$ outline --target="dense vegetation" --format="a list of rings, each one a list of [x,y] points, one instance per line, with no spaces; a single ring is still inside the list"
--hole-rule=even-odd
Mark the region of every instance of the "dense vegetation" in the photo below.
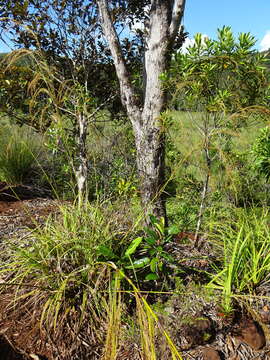
[[[123,109],[111,110],[111,102],[98,97],[102,89],[85,88],[80,79],[65,79],[60,69],[67,58],[56,59],[61,63],[50,65],[47,53],[24,49],[2,57],[0,83],[1,125],[0,142],[0,181],[11,185],[24,184],[36,189],[46,189],[46,194],[59,200],[59,214],[48,218],[45,224],[32,230],[26,241],[18,242],[6,238],[0,276],[5,285],[1,289],[2,303],[7,304],[5,311],[12,317],[13,307],[33,314],[40,327],[41,337],[49,335],[56,347],[50,352],[51,359],[118,359],[125,346],[134,351],[136,343],[144,359],[166,358],[181,359],[181,348],[175,345],[174,332],[191,319],[183,317],[170,334],[159,318],[166,324],[171,314],[168,309],[173,301],[188,308],[193,301],[198,306],[193,297],[196,292],[203,301],[210,301],[217,312],[222,312],[225,325],[241,307],[253,314],[257,310],[254,304],[259,296],[266,297],[270,267],[269,192],[270,160],[269,104],[270,98],[268,55],[253,50],[255,39],[249,34],[241,34],[236,39],[229,27],[218,29],[218,40],[204,39],[198,34],[193,45],[185,55],[178,51],[173,54],[168,72],[162,74],[162,87],[170,94],[167,109],[161,114],[162,136],[166,137],[165,161],[166,181],[162,190],[167,206],[168,219],[150,214],[146,223],[140,199],[139,179],[136,170],[136,154],[134,134]],[[78,201],[78,183],[76,175],[80,150],[76,138],[78,129],[76,119],[78,113],[89,116],[89,125],[84,149],[87,162],[87,190],[83,202]],[[115,74],[107,80],[109,64],[95,64],[95,70],[101,78],[115,88]],[[137,72],[132,80],[139,88],[140,70],[135,61],[134,67]],[[155,341],[155,336],[165,337],[163,347]],[[32,326],[33,318],[25,316],[28,326]],[[199,262],[205,262],[208,266],[200,268]]]

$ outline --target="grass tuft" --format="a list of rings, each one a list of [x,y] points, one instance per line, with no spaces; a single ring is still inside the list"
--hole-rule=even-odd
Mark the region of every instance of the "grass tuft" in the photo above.
[[[212,274],[212,279],[208,286],[222,291],[222,305],[225,312],[229,313],[233,310],[232,299],[242,294],[248,294],[251,296],[255,296],[259,286],[269,281],[270,263],[270,233],[269,222],[270,216],[268,211],[264,209],[259,212],[252,209],[249,213],[245,210],[236,212],[235,219],[222,223],[215,224],[215,231],[213,235],[215,239],[215,244],[224,256],[220,260],[219,264],[215,266],[215,275]]]

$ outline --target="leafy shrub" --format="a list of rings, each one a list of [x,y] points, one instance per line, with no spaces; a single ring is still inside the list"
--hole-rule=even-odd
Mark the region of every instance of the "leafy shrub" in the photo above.
[[[132,240],[130,244],[119,253],[111,248],[103,245],[99,247],[100,257],[105,261],[112,261],[116,263],[118,267],[122,268],[127,274],[129,278],[134,279],[138,282],[138,286],[142,289],[145,281],[156,281],[156,284],[161,287],[168,283],[172,272],[172,268],[171,266],[175,264],[175,260],[168,250],[167,246],[173,238],[173,235],[179,233],[179,227],[174,225],[166,228],[164,218],[158,219],[154,216],[150,215],[150,226],[145,228],[144,229],[144,233]]]
[[[249,33],[240,33],[236,39],[230,27],[225,26],[217,30],[217,39],[213,40],[208,38],[204,40],[201,33],[196,34],[194,38],[194,45],[188,48],[185,54],[178,52],[175,56],[169,75],[167,79],[167,83],[171,89],[173,102],[178,108],[185,109],[201,110],[212,112],[228,112],[233,113],[244,108],[255,105],[263,105],[267,101],[268,95],[268,86],[264,55],[253,50],[256,39]]]

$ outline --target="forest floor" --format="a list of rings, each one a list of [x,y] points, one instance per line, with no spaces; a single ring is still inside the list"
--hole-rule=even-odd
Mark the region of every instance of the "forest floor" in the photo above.
[[[224,316],[219,307],[217,298],[194,285],[199,273],[207,269],[212,256],[210,244],[202,243],[199,249],[195,249],[191,240],[181,245],[178,240],[184,234],[180,234],[176,239],[174,251],[181,253],[182,260],[181,265],[186,271],[183,294],[171,297],[160,315],[160,320],[163,327],[170,330],[171,337],[184,359],[220,360],[225,359],[231,360],[270,359],[270,300],[263,299],[247,307],[241,306],[230,316]],[[0,193],[0,248],[2,256],[1,261],[5,261],[8,256],[5,252],[5,239],[14,239],[16,245],[26,242],[25,247],[32,230],[44,223],[50,214],[57,213],[60,202],[56,200],[26,195],[27,199],[16,200],[12,198],[2,198]],[[13,319],[6,316],[4,303],[0,301],[0,360],[18,360],[27,359],[54,360],[40,343],[44,340],[38,338],[39,326],[35,325],[35,329],[31,329],[23,323],[24,314],[16,315]],[[116,360],[135,359],[142,359],[139,349],[134,357],[124,345]],[[157,338],[157,352],[160,360],[170,359],[170,355],[166,351],[162,340]],[[269,289],[264,289],[261,294],[269,296]]]

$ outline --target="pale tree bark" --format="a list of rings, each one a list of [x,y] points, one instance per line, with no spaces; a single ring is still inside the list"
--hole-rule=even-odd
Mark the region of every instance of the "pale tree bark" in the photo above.
[[[88,171],[87,158],[87,150],[86,141],[88,122],[87,116],[82,113],[77,114],[78,128],[78,133],[76,137],[77,154],[76,152],[77,159],[74,161],[78,163],[75,172],[78,190],[78,202],[79,206],[82,206],[84,201],[87,199],[87,175]]]
[[[163,194],[165,179],[165,135],[162,129],[160,118],[161,113],[164,109],[166,102],[166,95],[163,90],[160,76],[168,69],[169,61],[169,56],[171,49],[180,27],[185,5],[185,0],[152,0],[151,2],[149,23],[147,31],[147,36],[145,40],[144,63],[144,95],[143,102],[140,103],[132,85],[129,76],[118,37],[111,19],[108,4],[108,0],[97,0],[104,34],[109,46],[119,81],[121,94],[122,103],[126,108],[128,116],[132,124],[134,132],[137,155],[137,165],[140,182],[140,187],[141,199],[145,214],[153,214],[157,216],[166,218],[166,213],[165,200]]]

